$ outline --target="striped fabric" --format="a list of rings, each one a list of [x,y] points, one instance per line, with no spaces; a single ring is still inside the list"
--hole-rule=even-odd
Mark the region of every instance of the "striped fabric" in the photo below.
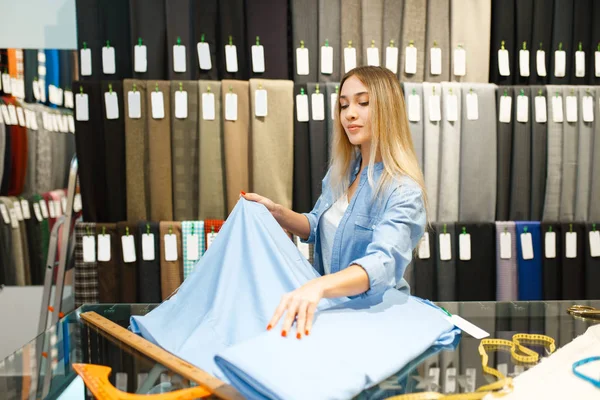
[[[204,253],[205,245],[204,221],[182,221],[183,258],[183,279],[185,280],[193,271],[198,261]],[[195,237],[198,243],[198,252],[199,258],[196,260],[188,260],[188,241],[192,240],[192,235]]]
[[[87,233],[88,229],[91,234],[95,235],[96,223],[88,223],[80,222],[75,225],[75,259],[74,282],[74,288],[75,308],[79,307],[84,304],[94,304],[99,302],[98,281],[98,270],[96,262],[84,263],[83,258],[83,238]]]

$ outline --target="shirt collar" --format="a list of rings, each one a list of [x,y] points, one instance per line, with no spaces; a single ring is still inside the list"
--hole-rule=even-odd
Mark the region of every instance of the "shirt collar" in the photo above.
[[[352,172],[353,176],[356,176],[359,172],[362,160],[362,156],[360,152],[358,152],[352,166]],[[373,168],[375,172],[382,171],[384,166],[382,161],[380,162],[375,163]],[[363,170],[363,174],[367,172],[368,170],[368,166]]]

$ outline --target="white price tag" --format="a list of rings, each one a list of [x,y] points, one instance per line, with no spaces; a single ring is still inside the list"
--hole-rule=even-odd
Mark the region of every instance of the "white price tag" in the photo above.
[[[545,257],[548,259],[552,259],[556,258],[556,233],[554,232],[546,232],[545,235]]]
[[[8,111],[8,107],[7,106],[3,104],[4,105],[0,105],[0,109],[2,112],[4,123],[7,125],[12,125],[11,119],[10,115]]]
[[[398,67],[398,63],[399,49],[396,47],[392,47],[388,46],[387,48],[386,46],[386,53],[385,62],[386,68],[393,72],[395,74],[397,74]]]
[[[128,380],[128,374],[126,373],[120,372],[115,374],[115,386],[118,390],[123,392],[127,392],[128,386],[127,384]]]
[[[199,253],[199,248],[198,237],[195,233],[194,235],[188,235],[187,239],[186,254],[186,259],[190,261],[195,261],[199,259],[200,258]]]
[[[440,368],[435,367],[431,367],[429,370],[428,375],[431,379],[434,384],[438,387],[442,387],[440,385]]]
[[[186,57],[186,46],[182,45],[173,45],[173,71],[178,73],[182,73],[186,72],[187,68]]]
[[[547,76],[546,67],[545,51],[539,49],[536,53],[536,68],[538,76],[543,77]]]
[[[577,97],[575,96],[567,96],[566,99],[566,118],[567,122],[577,122],[578,114],[577,106],[578,107],[577,101]]]
[[[23,110],[23,108],[19,107],[16,108],[18,122],[21,127],[25,127],[26,126],[25,117]]]
[[[104,94],[106,113],[106,118],[110,120],[119,119],[118,97],[116,92],[112,91],[113,92],[105,92]]]
[[[8,107],[9,115],[11,120],[11,124],[14,125],[18,125],[19,123],[17,115],[16,107],[12,104],[9,104]]]
[[[546,123],[547,121],[547,114],[546,97],[542,96],[536,96],[535,99],[535,117],[536,123]]]
[[[592,96],[583,96],[582,103],[582,113],[583,121],[586,122],[593,122],[594,120],[594,109],[593,100]]]
[[[524,95],[521,95],[517,96],[517,121],[523,123],[524,123],[528,122],[529,108],[529,101],[528,96]]]
[[[523,77],[529,77],[530,75],[530,55],[529,50],[520,50],[519,53],[519,57],[520,75]]]
[[[135,45],[134,48],[134,71],[138,73],[143,73],[147,72],[147,47],[144,45]]]
[[[48,209],[50,218],[56,218],[57,216],[57,212],[55,208],[55,202],[51,200],[48,203]]]
[[[42,216],[39,203],[35,202],[37,203],[33,203],[34,213],[38,222],[41,222],[43,220],[43,216]]]
[[[19,222],[24,220],[23,215],[20,204],[19,202],[13,202],[13,207],[15,214],[16,218]]]
[[[33,94],[36,101],[39,101],[41,97],[40,88],[40,84],[38,80],[34,80],[32,84]]]
[[[12,84],[10,75],[8,73],[4,73],[3,75],[2,73],[2,84],[3,90],[5,93],[6,94],[11,94],[12,92]]]
[[[4,221],[5,224],[10,224],[11,222],[11,220],[6,206],[4,203],[0,203],[0,212]]]
[[[555,77],[561,77],[559,78],[565,77],[566,73],[566,55],[565,51],[559,50],[560,51],[555,51],[555,62],[554,64],[555,68],[555,72],[554,70]]]
[[[98,245],[97,260],[100,262],[107,262],[111,260],[111,242],[109,234],[98,234]]]
[[[585,52],[583,51],[576,51],[575,56],[575,76],[578,77],[585,77]]]
[[[466,53],[465,48],[459,47],[454,50],[453,65],[454,76],[466,76]]]
[[[468,94],[467,95],[467,119],[470,120],[478,120],[478,97],[476,93],[472,92]]]
[[[116,72],[115,50],[114,47],[110,47],[102,46],[102,52],[103,74],[115,74]]]
[[[440,260],[443,261],[448,261],[452,259],[451,240],[451,235],[448,233],[444,233],[439,235],[440,255]]]
[[[442,73],[442,52],[441,48],[437,47],[434,47],[430,49],[430,71],[431,75],[435,76],[443,74]]]
[[[136,254],[134,236],[130,234],[121,237],[122,250],[123,262],[128,263],[136,262]]]
[[[511,112],[512,102],[512,97],[508,95],[503,95],[500,100],[499,121],[502,123],[510,123],[511,121],[511,116],[512,110]]]
[[[553,122],[558,123],[562,123],[564,118],[563,113],[563,107],[562,96],[558,95],[559,96],[553,96],[552,99],[552,104]]]
[[[213,93],[202,93],[202,114],[204,120],[215,120],[215,99]]]
[[[226,96],[226,105],[225,116],[226,120],[231,121],[236,121],[238,117],[238,103],[237,94],[233,93],[227,93]]]
[[[61,204],[61,200],[56,200],[54,201],[54,205],[55,213],[57,218],[63,215]]]
[[[74,101],[73,92],[69,90],[65,90],[64,93],[64,103],[66,108],[70,108],[70,109],[74,108]]]
[[[310,249],[308,244],[306,243],[302,243],[300,239],[297,237],[295,237],[295,242],[298,249],[302,255],[306,260],[309,260],[310,256]]]
[[[49,218],[49,212],[47,204],[45,200],[43,199],[39,201],[40,208],[43,218],[45,219]]]
[[[344,48],[344,69],[345,73],[355,68],[357,63],[356,58],[356,48],[350,47],[346,47],[348,48]]]
[[[296,97],[296,106],[297,120],[300,122],[309,122],[309,117],[308,96],[305,94],[297,94]]]
[[[253,73],[265,73],[265,68],[264,47],[261,45],[252,45],[252,57]]]
[[[168,234],[164,236],[165,256],[165,261],[177,261],[178,257],[177,238],[175,234]]]
[[[470,234],[466,233],[461,233],[459,236],[459,257],[461,261],[467,261],[471,260],[471,241]]]
[[[441,100],[439,95],[433,95],[429,97],[428,107],[429,105],[429,116],[430,121],[434,122],[441,121]]]
[[[19,226],[19,222],[16,216],[15,212],[14,207],[10,209],[9,210],[9,214],[11,222],[11,227],[15,229],[17,229]]]
[[[408,119],[412,122],[416,122],[420,121],[421,117],[421,107],[420,96],[417,94],[410,94],[408,100]]]
[[[179,90],[175,92],[175,117],[179,119],[186,119],[188,116],[188,95],[187,91]]]
[[[503,259],[511,259],[512,255],[511,233],[507,232],[502,232],[500,235],[500,258]]]
[[[68,131],[71,133],[75,133],[75,130],[74,119],[72,115],[68,115],[67,117],[68,127]],[[35,125],[34,129],[37,129],[37,121],[36,123],[34,118]]]
[[[333,47],[329,46],[321,46],[321,59],[320,57],[321,74],[333,74]]]
[[[509,54],[508,50],[504,50],[500,49],[502,50],[498,50],[498,62],[499,74],[502,76],[510,76]]]
[[[595,258],[596,257],[600,257],[600,231],[590,231],[589,234],[590,256]]]
[[[92,72],[91,49],[87,48],[85,49],[81,49],[80,51],[81,67],[81,75],[84,76],[91,76]]]
[[[163,93],[159,91],[154,91],[151,93],[151,97],[152,119],[163,119],[165,116],[164,104],[164,100]]]
[[[139,91],[128,91],[128,115],[130,119],[137,119],[141,118],[141,95]]]
[[[30,210],[29,203],[26,199],[22,199],[20,203],[21,203],[21,207],[23,216],[23,218],[27,220],[31,219],[31,215]]]
[[[565,251],[566,258],[568,258],[572,259],[577,257],[577,232],[567,232],[566,235],[566,253]]]
[[[76,117],[77,121],[89,121],[89,112],[88,95],[84,93],[82,94],[80,93],[75,95],[76,101]]]
[[[312,119],[315,121],[321,121],[325,120],[324,96],[322,93],[312,93],[311,96],[311,101]]]
[[[456,95],[452,94],[446,97],[446,119],[450,122],[454,122],[458,121],[458,100]]]
[[[264,89],[259,89],[255,91],[255,117],[266,117],[268,112],[268,106],[267,91]]]
[[[207,251],[212,244],[216,238],[217,236],[217,232],[212,232],[207,234],[207,241],[206,245]]]
[[[406,50],[405,61],[405,73],[408,74],[416,74],[417,70],[417,48],[413,46],[407,46],[405,52]]]
[[[455,314],[450,317],[445,317],[458,328],[472,336],[476,339],[482,339],[489,336],[489,333],[461,317]]]
[[[86,263],[96,262],[96,246],[95,237],[91,235],[83,235],[83,241],[82,245],[83,249],[83,262]]]
[[[447,368],[446,370],[445,385],[445,393],[455,393],[456,391],[456,368]]]
[[[377,47],[368,47],[367,50],[367,65],[370,66],[380,66],[379,53],[379,51]]]
[[[154,234],[150,233],[150,234],[146,233],[142,235],[142,259],[145,261],[153,261],[155,258],[155,251]]]
[[[199,60],[199,66],[201,70],[208,70],[212,69],[212,63],[211,59],[209,43],[203,42],[199,42],[197,45],[198,56]]]
[[[237,53],[236,46],[234,45],[226,45],[225,47],[226,63],[226,68],[227,72],[232,73],[238,72],[238,66]]]
[[[429,259],[431,256],[429,237],[429,236],[428,232],[424,232],[423,236],[420,242],[419,241],[418,255],[419,259]]]
[[[330,97],[331,107],[330,106],[331,112],[331,119],[334,120],[335,118],[336,108],[338,100],[338,94],[336,93],[332,93]]]
[[[530,260],[534,258],[534,253],[533,246],[532,237],[531,233],[527,232],[520,234],[522,256],[524,260]]]
[[[64,98],[64,92],[62,88],[58,87],[57,89],[56,87],[56,99],[55,104],[59,106],[63,106]]]
[[[76,211],[76,213],[82,210],[82,200],[81,195],[82,194],[78,193],[74,196],[73,209],[75,213]]]
[[[296,48],[296,69],[297,75],[302,76],[309,75],[309,53],[308,48],[302,48]]]

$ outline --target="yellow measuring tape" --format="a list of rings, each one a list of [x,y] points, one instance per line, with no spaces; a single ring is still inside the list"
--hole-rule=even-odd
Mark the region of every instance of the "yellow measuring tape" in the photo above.
[[[490,394],[495,397],[501,397],[511,392],[513,388],[512,378],[506,377],[498,370],[487,365],[489,360],[488,351],[493,352],[502,350],[510,352],[513,359],[520,364],[536,364],[539,360],[539,354],[524,345],[525,344],[543,345],[552,354],[555,350],[555,342],[553,338],[544,335],[528,334],[515,334],[511,340],[499,339],[485,339],[481,340],[478,350],[482,360],[482,368],[485,373],[497,377],[499,381],[477,388],[475,392],[469,393],[461,393],[448,395],[436,392],[424,392],[394,396],[387,398],[390,400],[479,400]]]

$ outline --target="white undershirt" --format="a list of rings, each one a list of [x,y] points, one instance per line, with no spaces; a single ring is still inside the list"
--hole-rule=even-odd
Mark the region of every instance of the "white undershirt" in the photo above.
[[[341,221],[348,206],[347,196],[345,194],[323,214],[320,225],[320,233],[321,251],[323,263],[324,273],[328,275],[331,271],[331,258],[333,243],[337,229]]]

